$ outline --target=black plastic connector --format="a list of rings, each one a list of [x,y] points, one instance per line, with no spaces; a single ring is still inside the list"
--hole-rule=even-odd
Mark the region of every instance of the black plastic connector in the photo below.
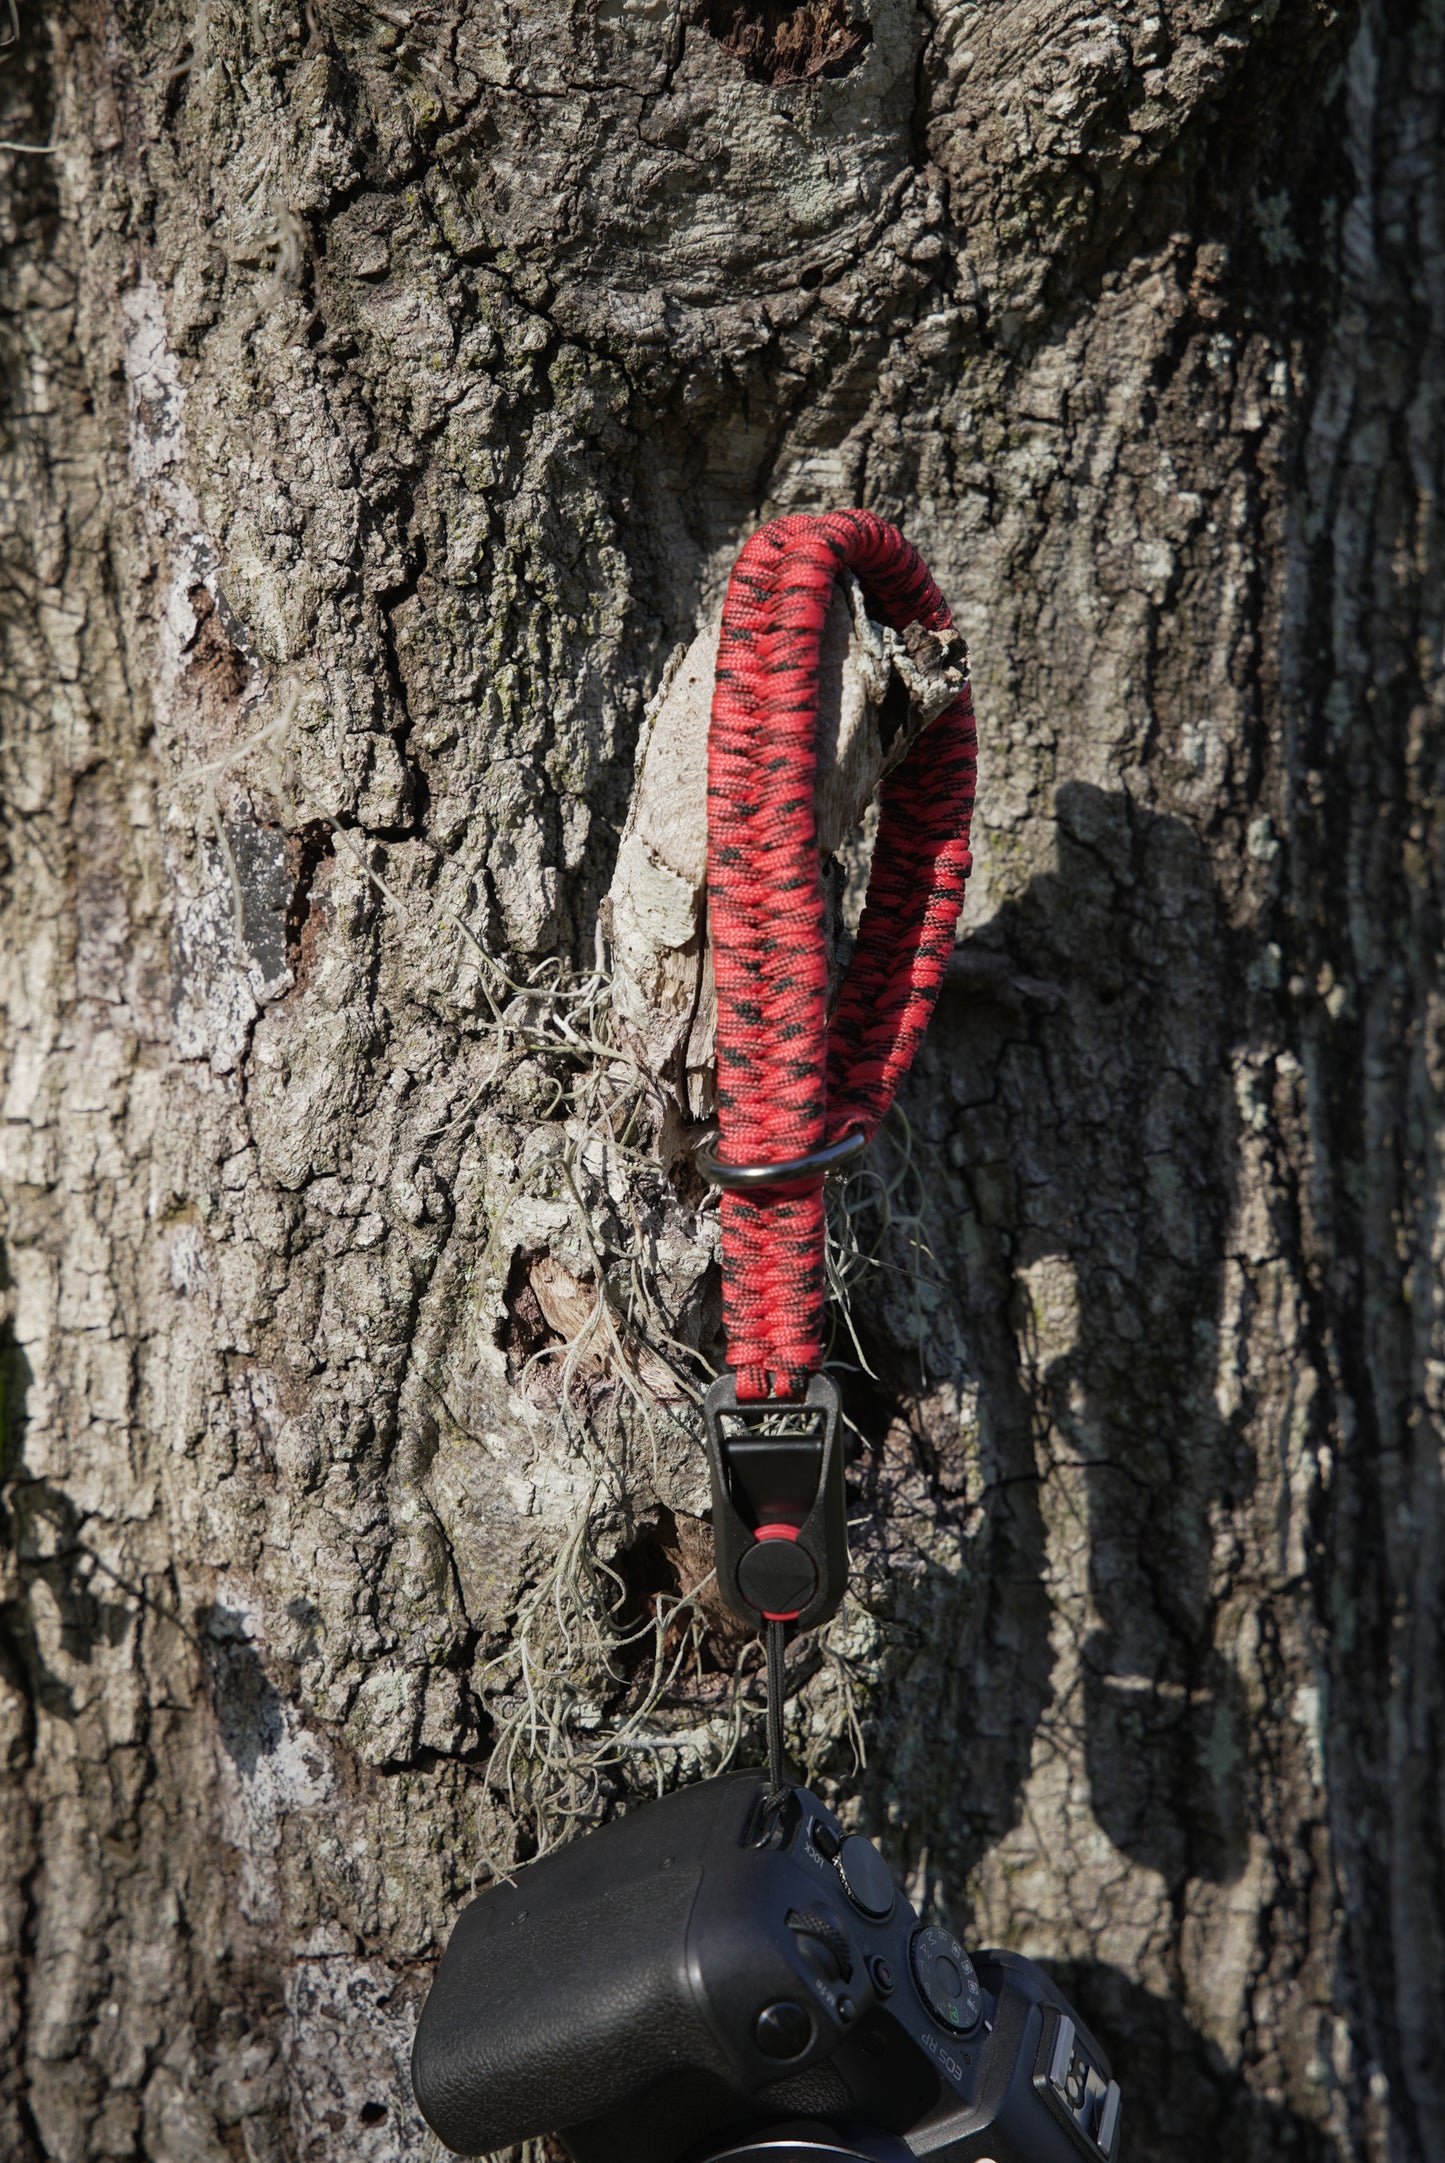
[[[738,1402],[734,1376],[728,1372],[711,1385],[703,1402],[713,1494],[713,1528],[719,1588],[728,1604],[744,1621],[794,1621],[799,1628],[814,1628],[835,1614],[847,1586],[848,1554],[838,1392],[831,1380],[820,1374],[811,1377],[806,1397],[796,1402]]]

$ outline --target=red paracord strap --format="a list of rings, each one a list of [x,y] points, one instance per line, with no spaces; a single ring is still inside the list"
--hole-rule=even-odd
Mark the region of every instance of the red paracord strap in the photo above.
[[[708,900],[717,989],[719,1153],[730,1164],[796,1159],[859,1128],[871,1137],[922,1039],[952,946],[971,860],[968,843],[976,773],[976,737],[969,687],[927,728],[882,787],[880,820],[862,924],[830,1027],[827,1020],[823,909],[813,804],[820,639],[835,580],[845,567],[856,573],[872,614],[900,631],[910,622],[938,632],[952,625],[949,610],[918,553],[895,528],[864,510],[778,518],[750,538],[733,568],[722,620],[710,730]],[[723,1192],[722,1204],[724,1326],[739,1399],[799,1397],[822,1358],[824,1209],[821,1179],[802,1191]]]

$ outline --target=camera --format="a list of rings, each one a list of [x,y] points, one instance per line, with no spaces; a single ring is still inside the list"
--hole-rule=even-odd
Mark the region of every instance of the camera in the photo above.
[[[968,1953],[948,1930],[920,1919],[870,1840],[849,1833],[811,1791],[795,1786],[778,1802],[759,1773],[734,1773],[682,1789],[542,1858],[473,1901],[459,1917],[421,2016],[412,2059],[413,2086],[425,2120],[448,2148],[473,2157],[546,2132],[582,2163],[910,2163],[1115,2163],[1121,2098],[1104,2054],[1069,2004],[1036,1964],[1009,1952]]]

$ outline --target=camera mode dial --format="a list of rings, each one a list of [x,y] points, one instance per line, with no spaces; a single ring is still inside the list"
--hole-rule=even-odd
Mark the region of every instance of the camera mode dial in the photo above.
[[[912,1966],[918,1989],[929,2009],[940,2022],[955,2033],[965,2034],[977,2025],[982,2011],[982,1993],[974,1967],[958,1941],[947,1931],[934,1925],[917,1930],[911,1944]]]

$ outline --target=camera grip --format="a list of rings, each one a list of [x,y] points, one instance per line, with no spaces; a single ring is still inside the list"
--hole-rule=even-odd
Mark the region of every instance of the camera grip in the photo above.
[[[674,2074],[730,2082],[729,2066],[695,1998],[687,1964],[687,1926],[703,1875],[703,1856],[718,1809],[738,1784],[724,1778],[671,1799],[663,1851],[648,1812],[623,1819],[523,1870],[515,1886],[496,1886],[471,1903],[459,1918],[422,2015],[413,2052],[412,2081],[421,2113],[446,2145],[464,2156],[482,2154],[535,2134],[540,2126],[580,2126]]]

